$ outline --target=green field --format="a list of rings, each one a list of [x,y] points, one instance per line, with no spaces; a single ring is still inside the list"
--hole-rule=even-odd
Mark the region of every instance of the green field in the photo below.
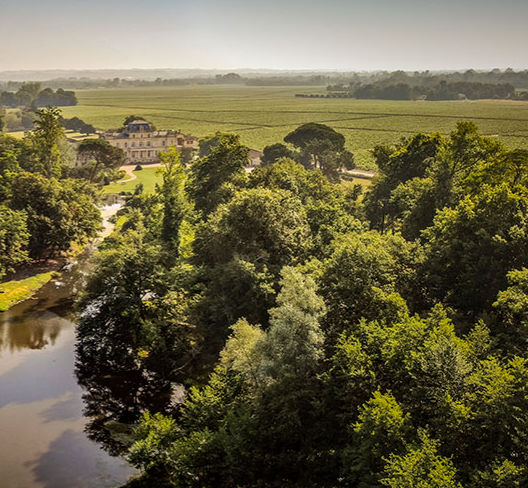
[[[121,180],[109,185],[103,187],[103,193],[107,194],[112,193],[129,192],[133,192],[136,186],[141,183],[143,184],[145,193],[149,193],[153,192],[155,188],[155,184],[161,182],[161,176],[159,175],[160,169],[158,166],[153,168],[145,168],[139,171],[133,171],[137,178],[133,180],[125,181],[129,179],[128,175]]]
[[[449,133],[460,120],[471,120],[478,124],[483,134],[496,137],[512,148],[522,147],[528,149],[528,102],[498,101],[467,101],[441,102],[295,98],[295,93],[325,93],[325,87],[256,87],[234,86],[191,86],[148,88],[87,90],[77,92],[79,106],[61,108],[65,117],[77,116],[100,129],[119,127],[126,116],[133,114],[147,118],[159,128],[172,128],[201,137],[219,130],[238,133],[244,143],[255,149],[261,149],[268,144],[279,141],[289,132],[300,124],[313,121],[330,125],[344,134],[349,148],[354,152],[361,166],[369,167],[369,149],[379,143],[394,143],[402,137],[422,131]]]

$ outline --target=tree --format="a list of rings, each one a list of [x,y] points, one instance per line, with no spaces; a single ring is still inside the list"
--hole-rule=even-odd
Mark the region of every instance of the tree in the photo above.
[[[17,94],[23,93],[27,93],[30,97],[32,101],[36,99],[41,90],[41,84],[37,82],[30,82],[22,84],[22,85],[19,89]]]
[[[11,136],[4,134],[0,134],[0,201],[7,199],[11,193],[11,186],[12,180],[16,173],[21,170],[19,160],[25,147],[25,143]]]
[[[161,235],[174,259],[179,255],[180,246],[183,236],[181,229],[184,220],[189,218],[192,211],[192,206],[185,191],[185,187],[187,179],[187,175],[180,161],[180,152],[172,147],[170,150],[160,155],[163,166],[164,165],[162,174],[163,178],[163,184],[158,188],[163,204],[163,215]]]
[[[497,460],[485,469],[477,473],[474,477],[470,486],[473,488],[520,488],[526,485],[528,480],[526,471],[526,467],[517,465],[511,461],[506,459],[502,461]]]
[[[528,269],[524,268],[508,272],[507,277],[508,287],[504,290],[499,292],[496,301],[492,304],[498,316],[493,326],[493,330],[503,350],[505,355],[515,354],[522,355],[526,350],[528,342]]]
[[[362,488],[375,487],[379,486],[379,477],[382,472],[387,458],[404,450],[405,443],[410,431],[410,416],[404,413],[395,398],[390,393],[382,394],[379,390],[374,393],[372,398],[361,407],[358,420],[353,427],[353,444],[344,451],[344,462],[345,476],[348,482],[355,483]]]
[[[308,166],[312,166],[320,169],[331,182],[338,183],[340,179],[339,172],[344,168],[352,170],[355,166],[353,154],[344,147],[345,140],[344,136],[326,125],[314,123],[309,123],[299,127],[287,135],[284,140],[292,144],[301,150],[300,162]]]
[[[37,117],[34,123],[34,130],[31,135],[31,139],[33,143],[34,149],[37,155],[38,167],[37,169],[49,178],[55,176],[60,176],[62,172],[61,157],[61,152],[59,148],[59,142],[64,136],[64,131],[61,121],[61,113],[59,109],[52,107],[47,107],[36,112]]]
[[[1,204],[0,209],[0,279],[8,272],[13,271],[15,267],[27,261],[28,259],[27,247],[29,239],[29,234],[27,228],[26,214],[22,211],[14,211]]]
[[[238,135],[217,131],[216,133],[205,137],[200,139],[199,144],[199,150],[198,154],[200,158],[202,158],[209,155],[214,147],[218,146],[222,141],[228,139],[235,143],[240,143],[240,138]]]
[[[248,165],[249,155],[249,150],[246,146],[240,145],[239,136],[231,134],[218,136],[218,143],[213,146],[208,154],[195,162],[191,167],[191,177],[189,187],[189,194],[194,201],[197,209],[205,214],[212,212],[217,206],[228,198],[232,192],[229,185],[245,177],[244,168]]]
[[[506,275],[510,270],[524,265],[528,259],[526,234],[528,202],[524,189],[513,190],[506,184],[496,187],[484,186],[478,196],[467,196],[454,209],[446,208],[438,213],[434,220],[434,225],[423,232],[426,257],[423,268],[429,289],[433,296],[445,301],[463,313],[472,314],[490,310],[498,292],[507,287]]]
[[[319,378],[323,359],[323,335],[318,322],[324,311],[324,303],[317,295],[315,281],[292,268],[284,268],[282,276],[281,291],[277,300],[277,307],[270,311],[271,318],[268,333],[241,320],[236,323],[221,355],[221,360],[205,387],[193,387],[181,409],[182,414],[177,424],[148,416],[142,421],[138,440],[131,450],[137,466],[156,475],[160,469],[166,470],[166,475],[174,483],[186,486],[248,486],[254,484],[294,483],[298,480],[311,479],[321,459],[314,451],[312,440],[317,431]]]
[[[495,358],[490,357],[482,362],[470,378],[468,396],[466,402],[470,414],[459,428],[460,433],[459,442],[465,447],[463,460],[478,470],[485,470],[500,459],[509,460],[520,466],[526,466],[528,456],[523,448],[528,438],[528,364],[525,358],[515,357],[504,363]]]
[[[276,143],[271,145],[267,146],[263,149],[263,154],[261,158],[261,162],[264,166],[273,164],[282,158],[293,158],[293,152],[285,145],[280,143]]]
[[[74,117],[69,119],[63,119],[62,123],[63,123],[64,128],[68,130],[72,130],[78,132],[88,135],[88,134],[92,134],[96,132],[95,126],[86,123],[77,117]]]
[[[263,348],[264,354],[262,374],[266,377],[266,383],[283,382],[297,382],[298,387],[309,378],[315,378],[324,355],[323,350],[324,335],[320,327],[319,322],[325,311],[324,301],[316,293],[317,285],[311,277],[304,275],[294,268],[288,267],[282,269],[281,290],[277,298],[277,307],[270,310],[270,325]]]
[[[313,123],[309,123],[300,126],[285,136],[284,141],[293,144],[296,148],[305,149],[307,145],[315,141],[320,141],[320,144],[327,144],[331,147],[341,151],[344,147],[345,139],[343,135],[337,132],[330,127],[323,124]]]
[[[409,283],[415,281],[412,270],[408,275],[407,270],[412,269],[412,262],[419,258],[420,250],[397,235],[385,236],[373,231],[359,233],[349,233],[337,238],[332,245],[332,252],[327,260],[321,278],[321,293],[327,305],[328,310],[324,323],[330,329],[326,332],[336,338],[342,331],[354,326],[362,318],[373,320],[382,318],[387,306],[394,299],[399,301],[393,293],[397,291],[404,292],[409,289]]]
[[[89,171],[87,177],[88,181],[92,182],[100,178],[99,170],[114,170],[125,164],[125,155],[123,149],[112,146],[108,141],[102,139],[85,139],[80,142],[78,149],[79,156],[86,162],[84,167]]]
[[[395,148],[379,146],[373,150],[381,174],[375,178],[364,199],[367,217],[370,221],[373,228],[384,232],[387,227],[393,227],[398,220],[407,217],[412,213],[407,225],[412,228],[407,231],[417,233],[412,226],[416,224],[416,220],[423,221],[427,224],[432,222],[432,217],[436,210],[436,194],[433,194],[433,203],[424,208],[424,204],[431,202],[423,198],[421,191],[424,185],[421,181],[433,165],[440,151],[445,146],[445,139],[439,134],[423,134],[419,133],[408,139],[403,141]],[[413,211],[418,204],[421,210]],[[409,224],[412,218],[414,224]]]
[[[340,186],[331,184],[322,173],[307,170],[304,166],[284,157],[272,165],[258,168],[252,171],[249,177],[248,186],[254,188],[280,189],[290,191],[300,199],[306,210],[306,215],[314,240],[314,253],[319,257],[326,256],[331,249],[330,244],[339,234],[354,230],[363,231],[363,225],[355,217],[355,210],[348,198],[347,192]]]
[[[230,202],[219,207],[215,213],[198,229],[196,239],[196,250],[199,261],[210,265],[226,263],[236,256],[249,262],[272,265],[278,268],[299,261],[310,251],[310,231],[306,221],[306,215],[300,201],[289,192],[280,190],[270,190],[259,188],[239,191]]]
[[[463,488],[456,478],[458,473],[450,460],[438,454],[439,443],[423,432],[420,435],[420,441],[417,445],[408,447],[407,453],[400,455],[392,454],[389,458],[381,480],[382,485],[391,488]]]
[[[12,196],[10,204],[14,210],[24,210],[27,215],[28,228],[30,235],[28,246],[29,252],[32,257],[41,257],[68,250],[73,242],[84,243],[89,239],[95,237],[100,228],[100,213],[95,204],[94,190],[87,183],[76,180],[59,180],[34,173],[21,172],[17,174],[12,183]]]

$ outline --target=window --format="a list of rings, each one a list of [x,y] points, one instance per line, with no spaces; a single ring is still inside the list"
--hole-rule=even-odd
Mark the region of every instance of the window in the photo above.
[[[164,146],[165,146],[166,141],[164,139],[162,142],[163,147]]]
[[[128,143],[126,141],[124,144],[125,149],[126,148],[128,147]]]
[[[135,147],[135,142],[132,142],[131,146],[134,147]]]
[[[147,144],[148,147],[152,146],[151,145],[150,141],[148,141]]]
[[[143,147],[143,142],[140,142],[139,145],[139,147]]]

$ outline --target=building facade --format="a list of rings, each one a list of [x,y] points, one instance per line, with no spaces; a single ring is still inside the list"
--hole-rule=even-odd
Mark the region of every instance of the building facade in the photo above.
[[[127,125],[124,129],[109,130],[99,134],[99,137],[109,142],[110,144],[123,150],[125,154],[127,164],[134,164],[155,163],[160,162],[159,153],[165,152],[171,147],[175,147],[179,149],[193,149],[198,148],[198,138],[177,131],[169,130],[154,130],[151,124],[143,120],[135,120]]]

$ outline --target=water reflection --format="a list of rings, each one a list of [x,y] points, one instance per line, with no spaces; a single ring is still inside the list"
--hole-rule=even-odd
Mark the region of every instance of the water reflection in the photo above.
[[[63,432],[58,438],[51,443],[48,450],[36,459],[26,462],[25,466],[32,471],[35,481],[41,484],[42,488],[98,488],[104,486],[114,486],[123,480],[124,475],[128,474],[129,470],[123,463],[116,471],[116,465],[110,466],[104,457],[94,451],[92,443],[80,432],[69,429]]]
[[[91,431],[91,422],[84,417],[83,410],[92,411],[84,404],[81,389],[74,374],[75,352],[75,319],[72,309],[72,301],[83,285],[89,268],[90,249],[61,275],[60,282],[53,281],[44,286],[34,298],[17,305],[7,312],[0,313],[0,430],[2,437],[0,448],[0,487],[5,488],[104,488],[121,484],[135,471],[120,459],[111,457],[85,434],[84,430]]]
[[[124,454],[131,442],[131,427],[138,421],[145,410],[166,412],[170,404],[171,384],[143,368],[134,350],[130,345],[121,325],[98,318],[105,315],[100,309],[95,315],[83,318],[78,330],[76,372],[78,382],[84,389],[83,398],[85,405],[85,415],[92,419],[86,427],[86,432],[89,438],[99,443],[112,455]]]
[[[41,349],[49,345],[54,345],[62,327],[54,321],[55,314],[44,314],[36,320],[29,310],[22,315],[7,316],[7,319],[0,323],[0,353],[4,349],[11,354],[25,349]],[[26,320],[29,316],[33,320]]]
[[[70,391],[79,389],[71,372],[73,361],[73,345],[74,337],[72,327],[69,334],[65,332],[60,342],[55,348],[43,351],[39,354],[33,354],[26,357],[15,366],[0,376],[0,408],[10,404],[20,404],[37,402],[42,400],[59,397]],[[58,319],[60,326],[63,319]]]

